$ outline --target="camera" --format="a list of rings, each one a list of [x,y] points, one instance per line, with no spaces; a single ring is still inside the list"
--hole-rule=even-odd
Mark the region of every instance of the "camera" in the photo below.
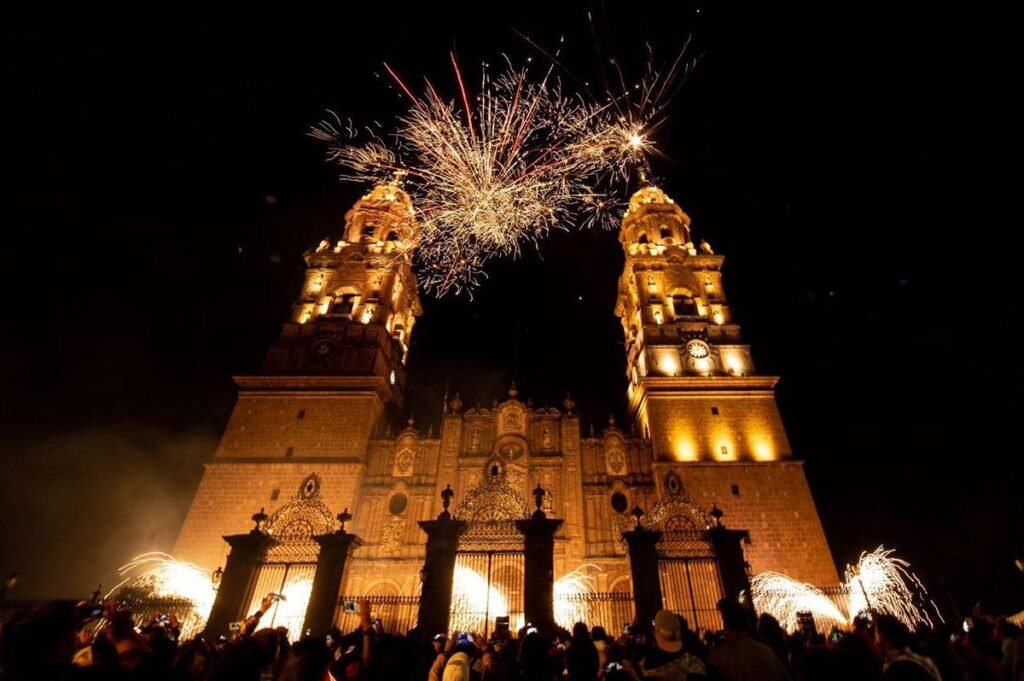
[[[169,614],[162,614],[157,617],[158,622],[164,623],[168,623],[170,621],[170,617]]]
[[[242,622],[231,622],[229,625],[229,631],[234,634],[236,633],[240,633],[242,629]]]
[[[346,600],[344,602],[343,609],[345,613],[350,614],[357,614],[359,611],[359,606],[357,602],[353,601]]]

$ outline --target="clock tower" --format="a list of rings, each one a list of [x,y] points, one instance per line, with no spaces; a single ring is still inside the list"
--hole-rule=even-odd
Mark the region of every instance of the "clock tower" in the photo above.
[[[837,576],[800,462],[794,458],[773,394],[778,377],[759,375],[724,292],[722,274],[725,257],[715,253],[707,241],[694,242],[690,218],[661,188],[646,185],[632,196],[619,235],[627,259],[619,283],[616,309],[625,337],[629,419],[636,432],[649,442],[654,480],[659,495],[666,494],[665,480],[681,480],[687,494],[706,509],[716,506],[726,512],[730,525],[750,530],[755,542],[746,548],[749,561],[755,566],[800,564],[792,573],[817,584],[835,583]]]
[[[379,185],[358,201],[346,216],[344,235],[335,242],[325,239],[304,255],[307,267],[303,288],[277,343],[269,350],[262,373],[276,374],[343,377],[349,387],[376,391],[384,403],[402,406],[405,381],[405,364],[415,317],[422,312],[410,263],[415,235],[414,211],[409,197],[396,182]]]
[[[290,490],[314,471],[322,485],[323,502],[334,512],[357,506],[372,438],[388,432],[402,406],[406,379],[405,365],[415,318],[421,311],[416,279],[410,268],[416,226],[412,202],[396,181],[377,185],[346,213],[343,234],[322,241],[303,255],[307,266],[300,294],[275,344],[269,349],[260,374],[234,377],[240,393],[213,460],[209,462],[175,548],[176,555],[206,566],[222,565],[226,549],[221,537],[226,533],[246,531],[251,513],[264,505],[270,508],[287,501]]]

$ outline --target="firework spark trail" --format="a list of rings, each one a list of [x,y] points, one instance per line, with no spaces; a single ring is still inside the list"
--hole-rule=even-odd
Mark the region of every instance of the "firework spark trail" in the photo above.
[[[924,586],[910,569],[909,562],[892,556],[894,552],[881,546],[871,552],[862,553],[855,569],[848,567],[845,573],[846,587],[849,594],[851,616],[866,610],[893,615],[912,630],[920,625],[934,626],[928,611],[914,604],[914,593],[926,593]]]
[[[764,572],[751,579],[751,592],[755,607],[759,611],[771,614],[786,628],[792,631],[797,628],[796,612],[810,611],[820,623],[829,621],[844,625],[852,623],[853,617],[864,611],[893,615],[911,629],[921,625],[934,626],[928,610],[915,604],[915,593],[926,594],[926,590],[907,562],[893,556],[894,551],[880,546],[875,551],[862,553],[856,566],[847,568],[843,585],[845,613],[830,599],[816,587],[798,582],[787,576],[776,572]],[[930,607],[941,621],[941,615],[930,600]]]
[[[413,199],[421,226],[405,250],[416,253],[423,288],[438,295],[476,287],[490,258],[520,255],[525,244],[535,244],[553,228],[600,225],[614,226],[621,217],[622,202],[609,198],[618,194],[617,183],[628,181],[633,168],[646,165],[646,156],[654,150],[649,134],[659,125],[668,81],[677,74],[678,58],[666,76],[651,68],[642,85],[640,103],[630,102],[628,92],[600,105],[565,93],[550,65],[540,78],[532,81],[526,68],[517,69],[506,59],[506,69],[493,79],[484,67],[475,109],[457,60],[450,54],[461,107],[443,98],[429,81],[425,81],[424,94],[418,97],[388,64],[383,65],[410,102],[408,110],[399,117],[394,146],[387,145],[371,133],[371,140],[358,145],[343,136],[338,116],[315,125],[309,135],[328,143],[327,158],[345,168],[342,179],[378,184],[398,169],[408,174],[406,189]]]
[[[191,603],[190,611],[182,613],[175,613],[181,623],[181,640],[190,638],[202,631],[211,610],[216,593],[213,588],[210,573],[194,564],[175,560],[172,556],[157,551],[138,555],[118,570],[123,580],[107,593],[106,598],[116,597],[119,592],[128,587],[134,587],[148,592],[157,597],[182,599]]]
[[[589,569],[600,571],[600,567],[594,564],[584,563],[556,580],[553,587],[554,601],[554,615],[556,623],[563,628],[571,630],[576,622],[592,623],[595,619],[590,602],[586,600],[585,596],[595,592],[595,578],[587,573]]]
[[[751,591],[756,611],[769,613],[775,617],[786,630],[795,631],[798,627],[798,612],[811,612],[819,623],[825,621],[840,625],[847,625],[850,619],[843,614],[832,600],[816,587],[795,580],[783,574],[769,571],[756,575],[751,581]]]

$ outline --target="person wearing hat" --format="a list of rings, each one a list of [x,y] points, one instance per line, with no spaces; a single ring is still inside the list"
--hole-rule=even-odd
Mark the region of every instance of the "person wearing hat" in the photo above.
[[[642,678],[651,678],[675,681],[697,681],[705,678],[705,667],[702,661],[685,650],[682,638],[682,626],[678,616],[669,610],[662,609],[658,611],[653,621],[654,645],[649,652],[641,661]]]
[[[465,632],[458,632],[455,637],[455,644],[445,666],[442,679],[446,681],[470,681],[473,661],[478,651],[473,636]]]

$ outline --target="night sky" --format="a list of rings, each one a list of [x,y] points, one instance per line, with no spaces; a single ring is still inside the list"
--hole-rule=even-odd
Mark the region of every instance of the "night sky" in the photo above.
[[[762,373],[780,374],[779,400],[794,450],[803,460],[839,568],[883,542],[911,561],[943,609],[954,617],[980,600],[998,610],[1024,610],[1024,576],[1011,562],[1024,554],[1024,508],[1019,461],[1020,314],[1013,243],[1021,218],[1008,207],[1013,163],[1009,102],[1017,81],[1003,77],[1011,42],[1000,37],[1002,19],[966,8],[942,15],[880,7],[797,9],[774,4],[755,13],[716,3],[673,5],[678,20],[633,2],[569,3],[492,4],[488,9],[339,10],[334,14],[165,17],[56,25],[3,23],[1,49],[4,182],[0,352],[0,571],[19,570],[18,596],[78,596],[114,582],[116,567],[145,550],[169,550],[234,402],[232,376],[256,371],[302,285],[302,252],[325,236],[339,237],[345,213],[363,188],[341,183],[306,130],[328,107],[361,123],[390,122],[402,104],[381,74],[384,59],[414,83],[422,74],[453,93],[447,52],[454,49],[467,71],[501,56],[542,59],[512,29],[552,46],[564,33],[566,64],[583,79],[600,72],[585,12],[592,10],[602,47],[638,73],[649,40],[658,59],[669,60],[691,31],[703,60],[673,102],[654,166],[663,187],[693,217],[695,233],[726,255],[725,287]],[[601,427],[611,412],[623,418],[625,385],[622,334],[612,308],[623,257],[614,232],[557,233],[518,262],[497,262],[475,298],[426,299],[409,358],[409,406],[420,428],[439,424],[442,394],[459,391],[467,405],[488,404],[515,378],[524,397],[555,406],[571,390],[585,421]]]

